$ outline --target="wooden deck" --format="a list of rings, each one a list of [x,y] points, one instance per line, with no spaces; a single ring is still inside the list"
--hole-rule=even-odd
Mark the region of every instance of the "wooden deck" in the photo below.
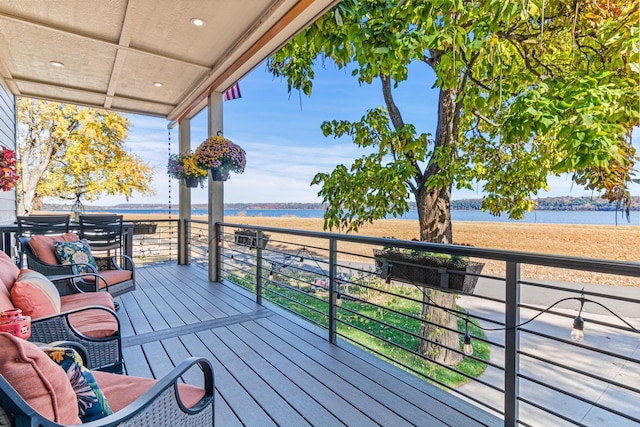
[[[121,307],[118,313],[123,334],[123,352],[128,375],[160,378],[187,356],[204,356],[213,363],[216,389],[215,412],[216,426],[250,425],[319,426],[347,425],[351,426],[370,425],[474,426],[483,425],[502,425],[502,421],[459,399],[346,343],[332,345],[326,340],[324,331],[284,314],[256,304],[248,293],[231,285],[208,282],[206,271],[196,266],[178,266],[172,263],[137,268],[137,290],[118,297]],[[186,382],[197,384],[200,379],[196,371],[184,378]]]

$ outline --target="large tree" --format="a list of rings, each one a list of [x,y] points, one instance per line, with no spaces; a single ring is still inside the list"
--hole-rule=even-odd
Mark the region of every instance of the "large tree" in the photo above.
[[[82,199],[89,201],[96,200],[101,194],[130,196],[136,191],[144,195],[154,193],[150,186],[153,169],[139,157],[127,151],[125,145],[129,124],[128,118],[119,113],[67,104],[23,98],[17,100],[19,166],[21,179],[18,186],[18,214],[25,214],[38,207],[40,199],[47,196],[68,200]]]
[[[406,0],[344,0],[269,59],[270,71],[287,79],[290,90],[298,89],[310,96],[316,61],[332,60],[339,68],[348,67],[360,83],[380,82],[386,108],[372,108],[357,122],[338,120],[322,123],[325,136],[350,136],[358,146],[367,147],[373,152],[358,159],[349,167],[340,164],[330,173],[318,173],[312,182],[323,186],[318,194],[328,203],[324,226],[355,230],[364,223],[407,212],[409,195],[413,195],[418,209],[421,240],[443,243],[452,243],[450,204],[452,186],[469,189],[474,183],[483,186],[483,208],[494,214],[503,212],[520,219],[534,204],[532,197],[547,187],[547,177],[569,172],[575,182],[614,200],[629,200],[628,185],[634,173],[635,150],[631,143],[631,129],[639,123],[638,98],[638,0],[590,1],[526,0],[522,1]],[[408,65],[416,61],[435,72],[439,91],[436,135],[417,134],[414,125],[405,122],[392,90],[408,77]],[[455,318],[442,310],[428,309],[430,300],[451,308],[454,304],[454,295],[431,291],[425,295],[423,341],[420,350],[441,362],[455,364],[461,357],[438,344],[457,349],[458,337],[430,322],[456,327]]]

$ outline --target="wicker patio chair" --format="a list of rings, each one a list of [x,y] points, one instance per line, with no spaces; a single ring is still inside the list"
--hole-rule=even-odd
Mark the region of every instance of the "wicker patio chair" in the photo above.
[[[92,266],[87,264],[50,264],[45,262],[38,258],[32,250],[29,244],[30,237],[19,237],[22,256],[26,259],[28,268],[32,270],[37,271],[48,277],[56,286],[61,296],[67,295],[79,292],[93,292],[102,290],[107,291],[114,297],[135,289],[135,275],[133,262],[127,263],[125,268],[123,269],[116,265],[117,268],[103,270],[99,271]],[[130,276],[126,277],[122,280],[113,280],[108,276],[112,274],[109,270],[115,273],[124,270],[131,272]],[[76,267],[83,266],[93,271],[93,273],[83,274],[76,274]],[[61,276],[64,276],[65,280],[61,280]]]
[[[161,379],[157,381],[144,378],[128,377],[124,381],[120,375],[96,372],[92,372],[98,384],[103,391],[108,403],[111,396],[118,395],[122,407],[112,407],[114,413],[98,420],[91,421],[88,425],[95,427],[102,426],[150,426],[197,426],[208,427],[214,425],[214,381],[212,365],[209,361],[203,358],[190,357],[182,362]],[[12,385],[4,376],[0,374],[0,406],[9,426],[29,426],[58,427],[64,425],[52,421],[29,405],[18,392],[24,376]],[[203,373],[204,389],[197,388],[181,383],[181,376],[197,364]],[[126,398],[127,392],[131,391],[131,386],[146,389],[144,393],[138,397]],[[197,397],[187,404],[183,398],[183,392],[188,392],[189,388],[198,391]],[[40,351],[31,347],[30,353],[35,354]],[[58,397],[55,388],[49,392]],[[65,405],[65,402],[59,402],[55,405]],[[44,361],[43,366],[52,361]],[[63,370],[60,374],[65,375]]]
[[[123,219],[122,215],[112,214],[91,214],[87,215],[80,215],[79,219],[80,225],[80,238],[86,240],[90,247],[100,271],[111,270],[124,270],[131,271],[131,279],[124,282],[118,283],[118,290],[113,289],[109,291],[115,296],[127,291],[135,290],[135,265],[132,259],[128,256],[124,254],[123,243]]]
[[[86,351],[86,368],[95,369],[111,372],[120,373],[124,370],[119,319],[115,313],[107,308],[100,306],[90,306],[36,319],[31,321],[31,336],[28,341],[39,343],[47,343],[59,341],[72,341]],[[85,335],[72,326],[73,315],[91,310],[102,310],[106,316],[112,316],[118,326],[116,333],[111,336],[103,338],[92,338]]]

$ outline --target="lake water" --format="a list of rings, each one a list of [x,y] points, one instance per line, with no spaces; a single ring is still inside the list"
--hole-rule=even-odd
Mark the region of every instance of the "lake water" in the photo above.
[[[638,211],[632,211],[628,223],[625,217],[620,212],[608,211],[535,211],[526,213],[525,218],[519,221],[510,220],[507,215],[499,216],[493,216],[486,212],[474,210],[453,210],[451,218],[455,221],[517,222],[526,223],[584,224],[617,225],[631,225],[640,226],[640,215]],[[288,216],[304,218],[323,218],[324,210],[282,209],[266,209],[240,210],[226,209],[225,216],[250,216],[279,217]],[[165,213],[169,210],[129,209],[131,210],[120,210],[119,213],[144,214]],[[396,219],[418,220],[417,211],[411,211],[405,215]],[[192,215],[207,215],[207,209],[193,209]],[[177,209],[173,209],[173,214],[177,214]],[[86,212],[92,212],[89,208]]]

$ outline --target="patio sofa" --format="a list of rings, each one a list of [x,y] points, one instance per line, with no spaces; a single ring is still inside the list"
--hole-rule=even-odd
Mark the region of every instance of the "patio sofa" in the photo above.
[[[121,373],[123,366],[121,351],[121,341],[119,320],[116,315],[113,297],[107,292],[89,292],[60,296],[55,286],[42,274],[29,270],[20,270],[6,254],[0,251],[0,312],[16,308],[21,309],[23,315],[31,317],[31,334],[30,341],[45,343],[64,340],[73,341],[88,352],[87,368],[102,369]]]
[[[190,358],[185,360],[160,380],[126,376],[103,372],[85,370],[72,351],[54,348],[45,350],[52,353],[46,353],[39,346],[6,333],[0,333],[0,416],[0,425],[25,426],[55,426],[76,425],[86,421],[93,426],[213,426],[214,387],[212,365],[204,358]],[[202,371],[204,388],[181,383],[180,377],[197,364]]]

